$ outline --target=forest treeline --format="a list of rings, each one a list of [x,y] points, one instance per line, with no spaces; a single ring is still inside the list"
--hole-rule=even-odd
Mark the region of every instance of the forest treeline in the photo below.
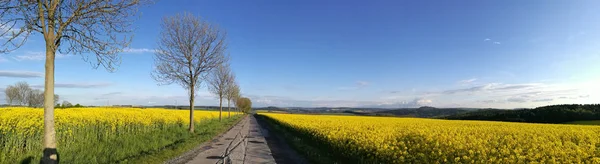
[[[499,121],[518,122],[541,123],[562,123],[575,121],[594,120],[600,120],[600,104],[587,104],[583,105],[579,104],[567,104],[563,105],[554,105],[539,107],[531,109],[502,110],[490,109],[483,109],[465,113],[443,117],[446,119],[457,120],[480,120]]]

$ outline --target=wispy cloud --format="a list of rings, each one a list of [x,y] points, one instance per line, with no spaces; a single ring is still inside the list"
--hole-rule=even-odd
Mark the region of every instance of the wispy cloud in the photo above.
[[[476,78],[470,78],[472,79],[467,79],[459,81],[459,83],[464,84],[469,84],[474,82],[478,79]]]
[[[492,39],[488,38],[486,38],[482,41],[486,42],[490,42],[494,44],[498,45],[502,43],[498,41],[494,41],[492,42]]]
[[[267,106],[290,107],[358,107],[381,108],[408,108],[426,106],[433,104],[433,101],[434,100],[422,97],[414,98],[405,98],[397,100],[344,100],[329,98],[319,98],[307,100],[301,100],[288,97],[276,96],[249,95],[248,97],[253,100],[253,105],[258,106]]]
[[[534,102],[549,102],[554,100],[551,98],[547,98],[545,99],[538,99],[531,101]]]
[[[99,88],[106,87],[112,85],[112,83],[56,83],[55,86],[55,88]],[[45,87],[43,86],[45,85],[32,85],[32,87],[41,88]]]
[[[107,93],[100,95],[103,96],[109,96],[122,94],[124,92],[109,92],[111,93]]]
[[[495,100],[480,100],[477,102],[488,103],[495,103],[499,101]]]
[[[122,52],[129,53],[153,53],[157,50],[154,49],[140,48],[127,48],[122,50],[124,51]]]
[[[40,72],[22,71],[16,71],[0,70],[0,77],[6,77],[23,78],[36,78],[43,77],[44,75],[44,74]]]
[[[508,98],[507,101],[509,102],[522,103],[527,102],[527,99],[516,97],[511,97],[513,98]]]
[[[39,51],[28,51],[24,53],[24,54],[13,57],[14,60],[19,61],[38,61],[45,60],[46,57],[45,52]],[[58,53],[56,53],[56,58],[63,58],[68,56],[69,55]]]
[[[466,88],[458,89],[447,90],[440,92],[443,94],[455,94],[472,92],[493,91],[503,91],[521,89],[528,88],[532,88],[541,86],[542,84],[537,83],[525,84],[510,84],[492,83],[491,83],[483,85]]]
[[[275,96],[268,96],[252,95],[247,96],[253,101],[253,106],[263,106],[261,107],[267,106],[290,107],[355,107],[366,104],[371,104],[374,102],[363,101],[341,100],[300,100],[287,97]]]
[[[15,26],[12,25],[16,25],[15,24],[7,22],[0,22],[0,34],[4,34],[1,36],[0,35],[0,40],[7,40],[14,37],[18,34],[21,29]],[[23,34],[16,36],[16,38],[23,39],[24,39],[24,34]]]
[[[8,62],[8,59],[4,58],[6,57],[0,56],[0,63],[7,62]]]

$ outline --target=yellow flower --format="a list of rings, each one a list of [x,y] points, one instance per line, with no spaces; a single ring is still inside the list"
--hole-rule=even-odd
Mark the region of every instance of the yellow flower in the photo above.
[[[412,118],[375,117],[353,116],[312,115],[259,113],[274,120],[278,123],[304,133],[318,138],[337,150],[345,150],[342,155],[352,158],[361,158],[365,161],[379,161],[376,163],[448,163],[448,161],[462,163],[578,163],[600,163],[600,126],[517,123],[482,121],[464,121]]]

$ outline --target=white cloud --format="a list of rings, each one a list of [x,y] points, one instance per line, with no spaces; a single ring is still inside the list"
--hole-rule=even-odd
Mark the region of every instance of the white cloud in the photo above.
[[[485,92],[498,92],[516,90],[532,88],[539,87],[543,85],[544,84],[537,83],[515,84],[510,84],[492,83],[488,83],[488,84],[471,87],[467,88],[457,89],[445,90],[438,93],[445,94],[455,94],[466,93]]]
[[[409,102],[410,105],[419,106],[423,106],[432,104],[433,100],[424,98],[417,98],[415,99],[411,102]]]
[[[532,101],[534,102],[550,102],[554,100],[555,99],[550,98],[547,98],[543,99],[538,99]]]
[[[330,98],[326,99],[320,98],[308,100],[303,100],[295,99],[287,97],[275,96],[268,96],[251,95],[247,96],[253,101],[253,106],[263,107],[267,106],[288,107],[357,107],[380,108],[409,108],[425,106],[432,105],[434,100],[426,98],[402,98],[402,100],[397,99],[395,100],[391,99],[373,100],[346,100],[334,99]]]
[[[24,71],[16,71],[4,70],[0,70],[0,77],[7,77],[24,78],[34,78],[43,77],[44,75],[44,74],[40,72]]]
[[[327,98],[313,99],[297,99],[293,97],[263,96],[255,96],[251,97],[252,101],[258,106],[273,106],[288,107],[292,106],[307,107],[367,107],[390,108],[410,108],[423,106],[446,107],[467,107],[490,108],[529,108],[551,104],[590,103],[596,103],[600,89],[597,85],[600,80],[583,83],[554,84],[550,83],[495,83],[479,84],[468,87],[460,87],[452,89],[437,89],[426,92],[394,92],[390,94],[377,95],[369,97],[363,98],[337,99],[336,96],[328,96]],[[477,80],[466,79],[465,82],[469,81],[474,82]],[[357,84],[353,87],[348,87],[348,89],[356,89]]]
[[[23,33],[19,35],[17,35],[20,31],[21,29],[14,26],[12,25],[15,25],[14,22],[0,22],[0,34],[3,36],[0,36],[0,40],[7,40],[16,36],[20,39],[24,39],[24,35],[26,35],[26,31]],[[22,40],[17,40],[19,41],[13,41],[15,42],[19,42]]]
[[[476,78],[470,78],[472,79],[468,79],[459,81],[459,83],[464,84],[469,84],[474,82],[478,79]]]
[[[9,60],[4,57],[0,56],[0,63],[5,62],[9,62],[7,61]]]
[[[155,51],[154,49],[140,48],[127,48],[123,49],[123,52],[128,53],[154,53]]]
[[[107,83],[101,82],[103,83],[55,83],[55,88],[99,88],[106,87],[112,85],[112,83]],[[41,88],[45,87],[43,86],[45,85],[32,85],[32,87]]]
[[[512,97],[507,99],[508,102],[523,103],[528,101],[527,99],[523,98],[516,97]]]
[[[493,44],[494,44],[498,45],[502,43],[498,41],[491,42],[493,40],[489,38],[486,38],[482,41],[487,42],[489,41],[490,42]]]
[[[26,51],[24,54],[13,57],[14,60],[19,61],[40,61],[45,60],[46,56],[45,52],[39,51]],[[57,58],[63,58],[68,56],[69,55],[58,53],[56,53],[55,56]]]

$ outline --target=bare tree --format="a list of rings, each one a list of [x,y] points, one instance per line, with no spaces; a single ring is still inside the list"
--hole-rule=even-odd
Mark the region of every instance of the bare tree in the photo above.
[[[54,123],[54,79],[55,55],[57,51],[66,54],[92,54],[98,62],[93,66],[96,68],[101,65],[110,71],[114,71],[114,66],[119,64],[120,59],[117,54],[131,42],[131,37],[126,35],[131,32],[132,17],[137,13],[137,7],[142,4],[141,0],[13,0],[2,0],[0,4],[0,37],[5,39],[0,48],[0,52],[8,52],[18,48],[25,43],[30,34],[38,33],[43,35],[46,50],[44,100],[44,156],[41,163],[58,163],[58,158],[56,147],[56,143]],[[89,61],[85,55],[84,60]]]
[[[38,89],[33,90],[27,82],[17,82],[16,84],[7,86],[5,93],[7,97],[7,101],[10,105],[14,103],[21,106],[38,107],[42,107],[44,103],[44,92]],[[58,103],[59,95],[54,94],[54,104]]]
[[[231,101],[237,99],[240,95],[240,90],[239,86],[236,82],[235,75],[232,71],[231,73],[227,82],[228,82],[226,86],[225,98],[227,99],[228,115],[229,118],[230,116],[230,105]]]
[[[33,90],[29,91],[27,100],[28,98],[27,105],[30,107],[42,107],[44,104],[44,92],[38,89]]]
[[[5,90],[6,100],[9,105],[12,105],[18,101],[17,98],[19,93],[17,88],[11,85],[9,85]]]
[[[184,13],[169,17],[164,17],[161,26],[162,29],[158,43],[158,47],[155,53],[155,65],[152,77],[161,85],[176,83],[188,90],[189,96],[190,121],[189,128],[190,133],[194,131],[193,113],[194,109],[195,91],[201,87],[201,83],[209,72],[226,61],[224,53],[226,51],[225,34],[219,28],[208,23],[188,13]]]
[[[70,102],[66,101],[63,101],[62,106],[64,108],[68,108],[73,106]]]
[[[54,105],[58,104],[60,98],[59,95],[55,94],[54,97]]]
[[[17,90],[16,101],[18,104],[19,105],[24,106],[28,105],[29,99],[29,95],[32,89],[31,88],[29,84],[25,82],[17,82],[14,86],[16,89]]]
[[[231,74],[231,71],[228,64],[225,63],[212,70],[207,80],[208,82],[208,87],[209,91],[213,94],[218,98],[219,98],[219,119],[221,122],[222,118],[222,101],[224,97],[225,99],[227,92],[227,85],[231,82],[229,82]]]

